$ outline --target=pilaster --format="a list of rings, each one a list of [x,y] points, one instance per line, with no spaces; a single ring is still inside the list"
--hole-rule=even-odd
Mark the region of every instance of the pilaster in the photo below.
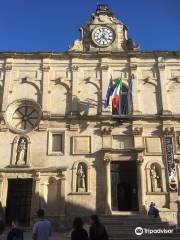
[[[133,86],[132,88],[133,92],[132,94],[133,108],[133,115],[139,115],[143,112],[141,112],[140,103],[140,96],[139,81],[138,76],[139,76],[138,72],[139,70],[137,64],[130,64],[131,71],[131,75],[133,79],[132,78],[133,84],[132,82]]]
[[[43,115],[47,115],[47,114],[49,110],[49,108],[48,103],[50,99],[49,98],[49,85],[50,71],[50,67],[49,60],[47,59],[43,59],[43,62],[41,67],[42,75],[42,107]]]
[[[4,73],[5,71],[4,77],[5,75],[4,80],[4,88],[3,92],[2,107],[2,112],[6,112],[5,111],[8,105],[9,90],[12,78],[12,75],[13,59],[7,59],[4,67]]]
[[[79,110],[78,112],[78,81],[80,74],[79,66],[73,64],[71,67],[71,77],[72,81],[71,79],[72,85],[72,99],[71,110],[71,114],[74,115],[78,114]]]
[[[33,194],[32,203],[31,212],[31,216],[33,216],[37,210],[41,207],[40,204],[40,183],[41,179],[40,172],[36,172],[33,177],[33,191],[34,189]]]
[[[66,212],[65,213],[66,209],[65,205],[66,201],[66,178],[64,174],[61,173],[63,172],[59,172],[57,175],[58,193],[59,192],[58,198],[59,206],[59,211],[60,215],[61,215],[65,216]]]
[[[106,185],[105,183],[106,189],[105,188],[106,192],[106,201],[105,212],[106,214],[110,214],[111,212],[111,170],[110,172],[111,164],[111,155],[109,154],[105,154],[104,160],[105,164],[105,177]]]
[[[166,64],[162,63],[158,62],[158,68],[159,76],[160,86],[161,96],[162,110],[162,114],[165,115],[171,114],[171,112],[168,105],[168,101],[166,88],[167,80],[165,65]]]
[[[137,154],[139,155],[136,162],[137,166],[137,174],[138,190],[138,194],[139,210],[141,212],[143,212],[144,208],[143,207],[145,204],[144,198],[145,194],[145,188],[143,178],[143,173],[144,171],[143,166],[143,162],[144,160],[142,156],[140,155],[142,154]]]
[[[106,95],[108,88],[109,83],[111,76],[109,72],[109,65],[104,63],[101,63],[100,69],[101,71],[101,85],[102,89],[101,98],[103,102],[106,98]],[[102,102],[101,104],[100,102],[101,106],[102,115],[111,115],[112,113],[112,107],[111,102],[110,100],[109,107],[105,108],[104,109]]]

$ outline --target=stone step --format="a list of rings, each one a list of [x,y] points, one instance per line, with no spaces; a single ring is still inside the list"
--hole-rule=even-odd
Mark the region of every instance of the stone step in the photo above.
[[[161,240],[180,240],[180,232],[177,230],[175,225],[171,225],[167,222],[160,221],[162,220],[160,219],[156,219],[146,216],[142,216],[138,215],[134,216],[119,216],[115,215],[117,216],[101,216],[101,220],[102,222],[105,226],[110,237],[110,240],[130,240],[143,239],[148,240],[152,239]],[[136,235],[135,232],[136,227],[140,227],[148,229],[171,229],[175,232],[168,234],[150,234],[144,233],[140,236]]]

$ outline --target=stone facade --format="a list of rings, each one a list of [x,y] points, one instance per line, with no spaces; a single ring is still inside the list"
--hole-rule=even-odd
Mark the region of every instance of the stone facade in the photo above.
[[[36,210],[40,207],[45,209],[48,217],[57,223],[76,215],[87,216],[95,211],[99,214],[114,214],[120,209],[112,210],[112,184],[111,163],[118,163],[125,162],[126,165],[135,163],[137,178],[137,187],[133,189],[137,194],[138,201],[136,210],[144,214],[150,202],[154,201],[160,210],[161,217],[175,223],[179,221],[180,147],[180,52],[160,51],[145,52],[140,50],[137,44],[127,37],[127,27],[116,18],[106,6],[101,5],[91,17],[90,21],[81,28],[81,39],[75,41],[68,52],[12,53],[4,52],[0,53],[0,200],[2,209],[1,215],[7,218],[9,180],[32,179],[32,189],[30,203],[30,219],[32,219]],[[102,102],[105,98],[111,76],[114,82],[121,77],[124,86],[128,92],[130,80],[133,79],[133,111],[130,111],[130,99],[128,100],[129,110],[124,114],[112,114],[112,107],[104,108]],[[172,138],[176,175],[176,181],[174,190],[170,189],[167,162],[167,154],[164,139],[164,135]],[[91,33],[98,27],[107,27],[111,29],[114,38],[105,46],[101,46],[91,37]],[[134,210],[129,207],[128,212]]]

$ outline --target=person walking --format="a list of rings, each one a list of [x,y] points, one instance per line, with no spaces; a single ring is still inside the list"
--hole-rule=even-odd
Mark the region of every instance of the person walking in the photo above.
[[[48,240],[52,233],[52,228],[51,223],[47,220],[45,218],[45,213],[43,209],[39,209],[37,212],[37,215],[39,219],[34,225],[33,227],[32,238],[34,240]]]
[[[155,218],[159,218],[160,216],[159,215],[159,211],[156,207],[155,203],[153,202],[152,201],[149,207],[148,216],[151,216]]]
[[[83,227],[83,222],[81,218],[77,217],[76,217],[73,222],[73,230],[71,234],[71,240],[89,240],[88,234],[86,230]]]
[[[90,222],[91,226],[89,232],[90,240],[109,240],[109,238],[106,230],[103,224],[101,224],[97,215],[92,215],[90,218]]]
[[[23,231],[21,230],[17,221],[13,221],[12,224],[12,229],[8,232],[7,239],[8,240],[23,240]]]

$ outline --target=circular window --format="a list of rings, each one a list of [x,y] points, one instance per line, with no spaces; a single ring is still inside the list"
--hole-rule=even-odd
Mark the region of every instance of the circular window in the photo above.
[[[41,111],[39,107],[32,102],[28,101],[22,101],[20,102],[15,102],[15,103],[10,105],[7,110],[6,113],[6,119],[9,126],[12,130],[20,132],[30,131],[35,128],[38,124],[40,120],[41,116]]]

